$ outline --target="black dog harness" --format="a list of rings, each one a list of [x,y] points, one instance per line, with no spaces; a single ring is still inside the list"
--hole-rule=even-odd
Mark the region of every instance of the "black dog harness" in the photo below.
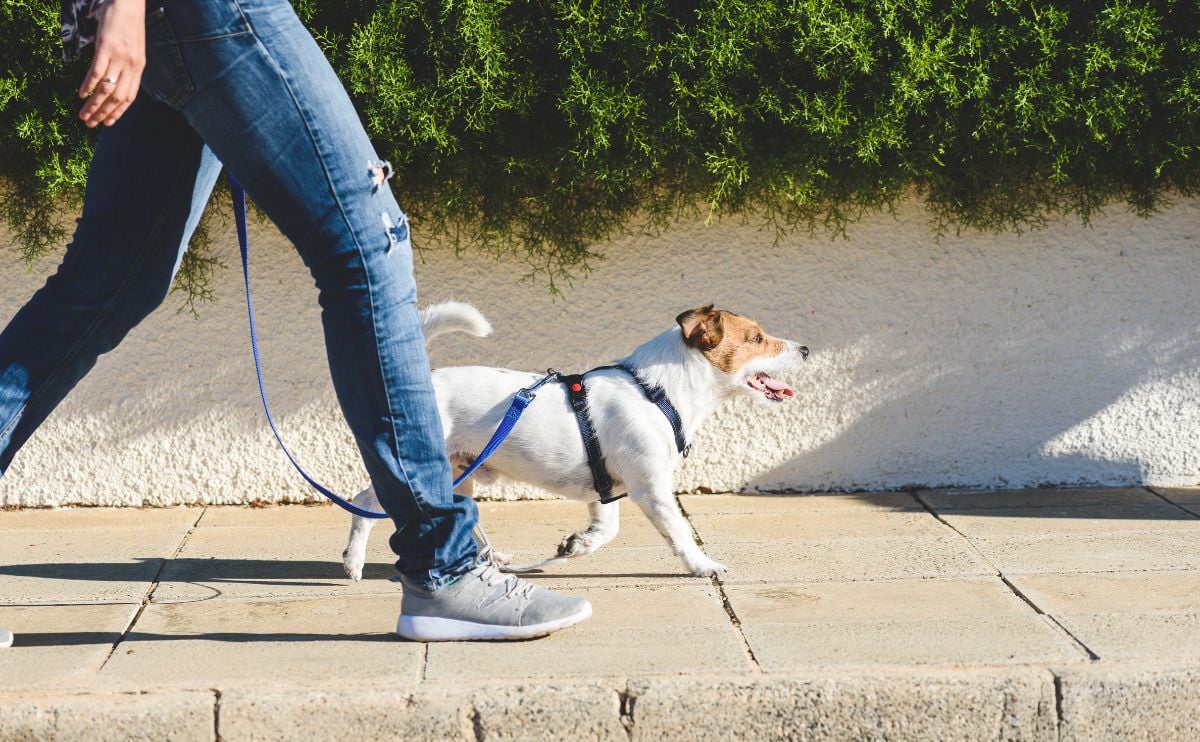
[[[554,372],[566,387],[573,412],[575,416],[586,452],[594,486],[600,497],[600,502],[606,504],[621,498],[624,494],[613,496],[613,480],[606,467],[598,438],[588,411],[585,377],[589,374],[602,370],[615,369],[628,373],[643,391],[647,398],[658,407],[671,425],[678,451],[686,458],[690,450],[683,429],[681,417],[661,387],[645,382],[633,367],[623,364],[596,367],[581,374],[569,375]]]

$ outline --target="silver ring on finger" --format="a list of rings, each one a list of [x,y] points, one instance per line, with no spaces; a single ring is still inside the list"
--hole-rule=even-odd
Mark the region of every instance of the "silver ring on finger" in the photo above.
[[[117,79],[112,76],[107,76],[102,79],[102,82],[109,84],[115,85],[117,83]]]

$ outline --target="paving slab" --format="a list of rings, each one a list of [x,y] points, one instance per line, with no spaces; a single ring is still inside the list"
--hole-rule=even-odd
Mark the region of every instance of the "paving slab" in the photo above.
[[[1041,608],[1052,615],[1102,660],[1154,658],[1200,658],[1200,571],[1067,575],[1019,575],[1012,578],[1015,585]]]
[[[945,526],[927,512],[897,512],[878,510],[851,510],[847,511],[814,511],[798,513],[708,514],[691,515],[691,522],[704,543],[783,541],[789,540],[886,537],[890,536],[933,537],[945,534]]]
[[[1200,569],[1200,523],[1187,529],[1178,529],[1168,532],[1141,531],[1134,534],[1060,535],[1055,534],[1000,537],[972,537],[972,543],[1006,575],[1029,573],[1072,573]]]
[[[1100,740],[1200,740],[1200,668],[1171,669],[1092,666],[1069,668],[1058,672],[1061,690],[1061,738],[1064,742]]]
[[[175,602],[207,599],[313,597],[329,595],[395,594],[397,587],[386,579],[395,574],[394,557],[387,544],[390,528],[376,528],[371,535],[363,581],[355,582],[346,577],[341,561],[348,529],[318,526],[294,525],[284,528],[265,523],[258,525],[197,527],[178,556],[162,571],[159,586],[152,597],[155,602]]]
[[[786,672],[833,665],[965,665],[1076,661],[1086,659],[1086,654],[1017,596],[997,578],[801,584],[727,585],[727,596],[758,662],[769,672]]]
[[[1200,612],[1154,614],[1069,614],[1059,618],[1061,624],[1103,661],[1168,658],[1173,661],[1182,659],[1195,660],[1200,659]]]
[[[664,587],[594,587],[582,592],[593,604],[594,616],[588,622],[535,642],[491,644],[445,643],[430,644],[425,677],[444,682],[452,679],[521,678],[547,679],[581,677],[621,677],[636,673],[695,673],[748,671],[751,667],[712,583],[702,582]]]
[[[785,494],[683,495],[679,497],[682,507],[689,515],[708,514],[800,513],[832,511],[881,512],[925,512],[924,507],[909,493],[875,493],[841,494],[818,493],[814,494]]]
[[[1133,533],[1147,531],[1188,531],[1200,534],[1200,519],[1160,499],[1157,503],[1057,507],[980,509],[947,512],[940,515],[946,522],[969,537],[1049,534],[1060,535],[1120,533]]]
[[[120,525],[90,526],[92,515],[102,524],[113,521],[112,512],[88,512],[95,509],[38,512],[44,517],[75,523],[67,528],[58,523],[51,528],[9,528],[0,541],[0,604],[49,604],[107,602],[140,602],[167,559],[173,555],[200,514],[198,509],[149,510],[151,517],[143,522],[133,509]],[[10,517],[19,520],[20,512],[2,512],[0,522],[9,522]]]
[[[1159,572],[1102,573],[1094,574],[1029,574],[1012,576],[1011,581],[1040,608],[1055,615],[1078,613],[1121,613],[1138,614],[1200,611],[1200,571],[1164,571]]]
[[[424,650],[421,645],[400,640],[393,632],[401,600],[398,591],[387,597],[367,596],[288,600],[218,600],[169,604],[150,604],[99,675],[98,681],[106,686],[127,689],[146,687],[218,687],[224,683],[287,684],[299,685],[370,678],[372,683],[411,684],[419,680],[419,667]]]
[[[130,624],[140,606],[135,604],[84,605],[0,607],[0,625],[12,630],[16,637],[13,648],[2,650],[0,666],[0,691],[15,691],[33,688],[55,689],[84,687],[90,684],[124,631]]]
[[[961,577],[994,574],[995,570],[977,557],[966,541],[945,527],[940,535],[926,535],[880,538],[813,539],[760,542],[705,541],[706,553],[731,568],[721,579],[727,583],[768,582],[809,582]]]
[[[157,692],[132,694],[0,694],[0,740],[84,740],[97,742],[137,740],[157,741],[161,740],[211,742],[216,734],[215,695],[211,692]]]
[[[987,671],[878,673],[858,675],[817,674],[786,677],[680,679],[664,678],[633,681],[633,740],[768,740],[791,739],[816,740],[977,740],[981,739],[1056,740],[1054,676],[1045,670],[1013,669],[1006,672]]]

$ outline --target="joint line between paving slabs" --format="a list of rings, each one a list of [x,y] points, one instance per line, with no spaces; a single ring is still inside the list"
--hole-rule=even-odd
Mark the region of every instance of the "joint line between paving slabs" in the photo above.
[[[1145,486],[1144,489],[1149,493],[1178,509],[1183,511],[1194,517],[1200,518],[1200,514],[1179,503],[1178,503],[1149,486]]]
[[[223,738],[221,734],[220,712],[222,695],[220,689],[213,688],[212,691],[214,695],[214,703],[213,722],[214,740],[217,742],[222,742]]]
[[[115,654],[120,644],[124,641],[151,601],[153,596],[159,585],[161,577],[167,565],[176,559],[182,551],[187,541],[195,530],[207,511],[207,507],[205,507],[181,539],[173,553],[162,562],[155,574],[136,612],[101,664],[98,672],[102,672],[104,668]]]
[[[1045,611],[1015,585],[1002,571],[997,565],[980,550],[968,536],[943,518],[931,505],[916,492],[909,492],[915,501],[940,523],[951,530],[966,542],[969,548],[985,563],[993,570],[1007,588],[1019,599],[1033,610],[1080,650],[1092,661],[1100,660],[1100,656],[1093,651],[1053,616]]]
[[[427,678],[427,671],[430,648],[430,643],[426,642],[423,646],[422,650],[418,655],[418,659],[417,678],[418,682],[424,682]]]
[[[750,663],[754,673],[759,674],[763,673],[762,668],[749,643],[740,621],[724,588],[723,583],[718,575],[713,575],[711,579],[721,601],[723,607],[731,623],[743,651]],[[678,496],[676,496],[677,505],[691,529],[694,541],[703,548],[704,542]]]

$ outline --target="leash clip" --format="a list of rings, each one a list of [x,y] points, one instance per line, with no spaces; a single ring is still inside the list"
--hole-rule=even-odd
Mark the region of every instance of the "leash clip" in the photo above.
[[[549,368],[546,375],[530,387],[522,388],[517,391],[515,396],[523,400],[526,405],[531,402],[535,397],[536,391],[545,384],[560,377],[560,373],[553,368]]]

